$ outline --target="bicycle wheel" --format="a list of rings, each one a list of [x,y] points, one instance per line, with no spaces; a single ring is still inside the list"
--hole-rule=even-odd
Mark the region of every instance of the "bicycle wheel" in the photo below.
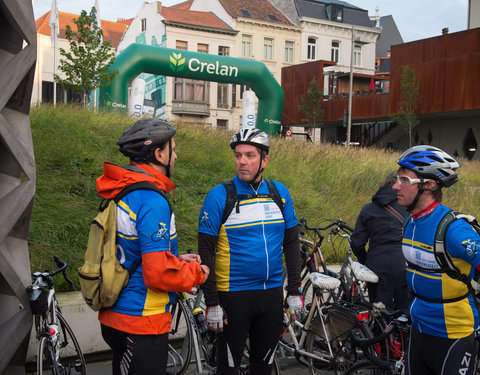
[[[374,337],[366,324],[359,324],[355,317],[348,313],[346,313],[342,307],[337,305],[331,305],[323,310],[325,329],[323,327],[321,319],[318,314],[313,320],[306,338],[305,345],[305,350],[323,359],[323,360],[308,357],[309,366],[309,373],[313,375],[323,373],[327,370],[334,370],[345,371],[358,361],[358,353],[351,339],[351,331],[361,337]],[[330,355],[329,344],[332,351],[333,357]],[[327,341],[327,336],[330,341]]]
[[[55,356],[55,350],[51,341],[50,338],[44,336],[40,338],[38,349],[37,360],[37,375],[50,374],[60,374],[60,370],[56,361]]]
[[[59,335],[58,339],[59,357],[58,361],[62,370],[61,374],[77,374],[86,375],[86,364],[85,359],[78,342],[71,328],[59,310],[56,311],[59,328]]]
[[[368,375],[382,375],[391,374],[391,372],[386,370],[384,370],[375,365],[368,361],[362,361],[357,363],[348,369],[344,374],[345,375],[353,375],[357,374]]]
[[[193,331],[193,316],[191,316],[190,311],[186,305],[186,303],[180,295],[177,295],[176,301],[175,301],[170,310],[172,317],[171,329],[168,336],[168,345],[169,347],[166,373],[169,375],[182,375],[187,369],[192,355]]]

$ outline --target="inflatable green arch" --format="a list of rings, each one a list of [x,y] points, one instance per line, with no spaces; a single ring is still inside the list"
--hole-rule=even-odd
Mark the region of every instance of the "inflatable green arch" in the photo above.
[[[100,89],[100,107],[111,107],[123,109],[127,109],[128,86],[129,82],[142,72],[154,74],[218,82],[248,85],[255,93],[259,101],[258,107],[256,127],[271,135],[277,134],[280,130],[283,105],[283,90],[265,65],[258,61],[200,53],[138,44],[132,44],[117,56],[114,64],[110,67],[110,71],[118,70],[118,73],[112,81],[110,85]]]

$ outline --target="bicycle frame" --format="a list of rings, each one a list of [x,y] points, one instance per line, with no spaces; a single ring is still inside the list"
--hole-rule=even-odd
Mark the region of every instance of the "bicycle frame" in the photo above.
[[[308,313],[305,324],[303,324],[298,320],[291,322],[286,312],[284,314],[284,322],[287,326],[287,329],[294,343],[294,351],[299,354],[328,363],[334,356],[330,343],[330,339],[325,326],[324,317],[320,304],[320,299],[315,292],[314,298],[314,302]],[[326,336],[330,358],[326,358],[318,356],[305,350],[304,346],[307,335],[314,316],[315,311],[318,311],[318,315],[322,324],[322,328]],[[297,335],[291,325],[293,324],[301,329],[300,341],[297,339]],[[292,350],[289,345],[283,344],[280,340],[279,344],[286,348],[288,350]],[[281,334],[283,335],[286,331]]]

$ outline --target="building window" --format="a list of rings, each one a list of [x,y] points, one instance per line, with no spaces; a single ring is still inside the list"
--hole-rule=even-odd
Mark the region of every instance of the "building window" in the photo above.
[[[243,17],[249,18],[252,18],[252,16],[249,10],[247,9],[243,9],[240,8],[238,9],[240,13]]]
[[[217,119],[217,128],[219,128],[226,129],[228,124],[228,120],[222,119]]]
[[[251,52],[252,36],[248,35],[242,35],[242,47],[241,56],[244,57],[251,57]]]
[[[202,53],[208,53],[208,44],[198,43],[197,44],[197,52]]]
[[[343,22],[343,9],[342,7],[337,5],[330,4],[326,6],[327,15],[329,20],[332,21],[339,22]]]
[[[205,81],[201,81],[189,79],[185,79],[177,77],[175,77],[174,82],[174,99],[177,100],[190,101],[203,102],[203,103],[207,102],[207,84]]]
[[[339,47],[340,43],[337,41],[332,41],[331,46],[331,61],[338,62],[339,60]]]
[[[310,60],[315,60],[316,54],[316,49],[317,39],[313,37],[309,37],[307,43],[307,59]]]
[[[356,66],[361,66],[362,62],[361,50],[361,46],[357,45],[354,46],[353,59],[353,65]]]
[[[176,43],[176,49],[182,50],[186,50],[188,49],[188,45],[187,41],[185,41],[177,40]]]
[[[290,41],[285,41],[285,52],[284,61],[287,62],[291,63],[293,62],[294,50],[294,42]]]
[[[218,49],[218,55],[223,56],[227,56],[231,55],[229,53],[229,47],[227,46],[219,46]]]
[[[220,83],[218,83],[217,94],[217,104],[218,108],[228,108],[228,84]]]
[[[145,18],[143,19],[141,19],[141,32],[145,32],[146,31],[147,23],[147,19]]]
[[[273,60],[273,39],[269,38],[264,38],[264,59],[267,60]]]

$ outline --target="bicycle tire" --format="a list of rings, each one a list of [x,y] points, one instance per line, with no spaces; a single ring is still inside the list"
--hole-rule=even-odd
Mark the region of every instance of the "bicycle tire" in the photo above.
[[[186,305],[186,303],[181,296],[177,295],[176,301],[175,301],[170,310],[172,317],[171,329],[168,335],[168,356],[166,374],[169,375],[183,375],[189,366],[192,354],[193,332],[192,320],[194,316],[191,316],[190,311]]]
[[[59,335],[58,342],[60,353],[58,363],[59,361],[63,370],[62,374],[75,374],[86,375],[86,362],[80,346],[75,336],[73,331],[68,323],[59,310],[56,312],[59,328]]]
[[[344,324],[339,317],[328,316],[329,314],[327,311],[326,320],[330,326],[326,328],[331,332],[338,331],[343,333],[330,340],[330,344],[334,357],[331,358],[328,348],[328,344],[326,340],[319,331],[321,323],[319,316],[315,317],[316,323],[313,320],[305,341],[305,350],[318,356],[327,359],[328,361],[321,361],[310,357],[306,357],[309,367],[309,374],[316,375],[323,373],[327,370],[339,371],[345,371],[358,361],[358,353],[351,339],[350,332],[354,331],[358,336],[367,338],[374,337],[367,325],[361,324],[357,324],[352,328],[345,329],[338,326]]]
[[[55,352],[50,338],[44,336],[40,338],[38,347],[37,360],[37,368],[36,366],[37,375],[52,374],[56,375],[60,374],[55,357]]]
[[[345,375],[353,375],[357,374],[366,375],[384,375],[391,374],[391,372],[387,370],[382,369],[376,365],[373,364],[369,361],[360,361],[349,368],[344,374]]]

